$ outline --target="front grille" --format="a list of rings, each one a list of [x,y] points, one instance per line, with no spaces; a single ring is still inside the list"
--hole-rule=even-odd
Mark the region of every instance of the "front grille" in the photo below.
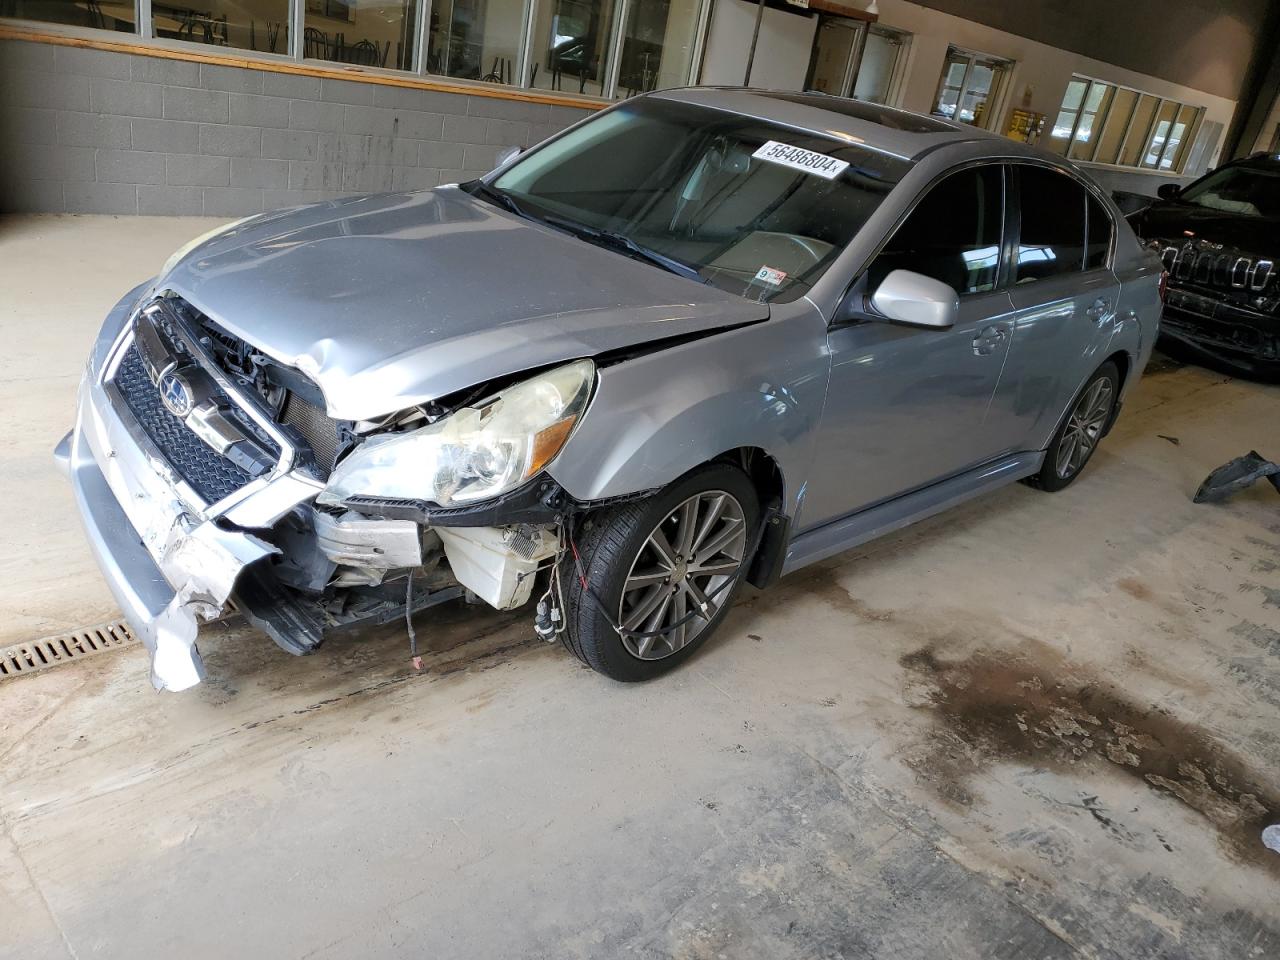
[[[281,423],[295,429],[303,438],[313,453],[316,465],[321,474],[320,479],[327,479],[335,464],[340,440],[336,422],[327,415],[324,410],[305,400],[297,393],[290,393],[281,415]]]
[[[171,467],[207,502],[214,503],[233,493],[251,481],[249,474],[217,453],[198,438],[187,426],[164,407],[156,387],[149,378],[136,345],[130,344],[121,361],[114,378],[116,388],[141,427],[155,444]]]

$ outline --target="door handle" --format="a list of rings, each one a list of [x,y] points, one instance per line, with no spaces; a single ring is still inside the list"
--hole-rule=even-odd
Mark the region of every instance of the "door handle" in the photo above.
[[[1100,323],[1106,319],[1111,313],[1111,300],[1104,298],[1098,298],[1093,303],[1086,311],[1087,316],[1095,322]]]
[[[1007,335],[1005,328],[998,325],[991,325],[980,331],[973,341],[973,348],[975,355],[983,356],[992,355],[1003,342]]]

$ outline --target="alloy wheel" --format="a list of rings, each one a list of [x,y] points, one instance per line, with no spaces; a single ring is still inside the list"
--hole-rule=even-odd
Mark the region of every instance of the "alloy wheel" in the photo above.
[[[649,534],[632,563],[622,590],[618,621],[625,630],[660,636],[621,637],[628,652],[642,660],[660,660],[683,649],[705,628],[732,591],[723,586],[737,574],[743,562],[747,534],[743,508],[736,498],[724,491],[716,490],[697,493],[676,506]]]
[[[1058,477],[1065,480],[1075,475],[1088,460],[1100,439],[1111,411],[1114,388],[1110,378],[1102,376],[1087,389],[1071,412],[1057,452],[1055,467]]]

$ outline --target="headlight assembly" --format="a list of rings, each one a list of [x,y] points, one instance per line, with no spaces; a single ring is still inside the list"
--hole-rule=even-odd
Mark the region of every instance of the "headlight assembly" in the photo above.
[[[317,502],[335,505],[350,497],[357,496],[431,501],[443,507],[495,497],[516,487],[539,471],[559,453],[587,405],[594,377],[594,363],[584,359],[549,371],[515,385],[482,402],[458,410],[428,426],[406,433],[370,438],[338,465]]]

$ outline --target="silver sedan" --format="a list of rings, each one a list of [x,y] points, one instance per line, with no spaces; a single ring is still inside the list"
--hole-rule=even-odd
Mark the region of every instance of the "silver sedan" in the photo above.
[[[428,191],[351,198],[253,217],[205,236],[174,255],[158,277],[129,293],[109,316],[91,356],[75,427],[58,451],[73,482],[91,543],[126,617],[152,650],[155,686],[180,690],[202,679],[198,629],[232,600],[284,649],[303,655],[348,624],[394,619],[465,595],[504,610],[529,603],[536,630],[615,680],[648,679],[686,660],[721,622],[744,581],[764,586],[785,574],[1017,479],[1055,491],[1076,480],[1114,421],[1158,334],[1161,271],[1104,192],[1066,160],[954,123],[832,97],[745,90],[685,89],[635,98],[582,122],[478,180]]]

